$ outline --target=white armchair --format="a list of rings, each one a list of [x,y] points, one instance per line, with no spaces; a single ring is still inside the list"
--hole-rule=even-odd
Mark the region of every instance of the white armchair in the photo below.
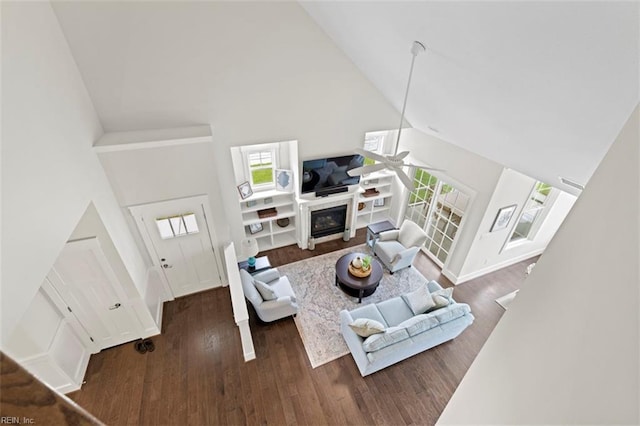
[[[251,303],[260,319],[264,322],[271,322],[289,316],[295,316],[298,311],[298,306],[296,298],[290,283],[286,276],[280,276],[278,269],[274,268],[256,274],[252,276],[244,269],[240,269],[240,274],[245,298]]]
[[[376,242],[374,248],[374,254],[378,257],[391,273],[403,268],[411,266],[416,255],[427,239],[427,235],[418,225],[411,221],[405,220],[399,230],[392,230],[379,233],[379,238]]]

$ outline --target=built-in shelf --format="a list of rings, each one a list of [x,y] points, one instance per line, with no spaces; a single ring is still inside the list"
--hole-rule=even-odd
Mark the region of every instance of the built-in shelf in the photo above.
[[[242,220],[247,238],[256,238],[260,251],[266,250],[296,243],[296,206],[294,193],[284,192],[272,190],[256,193],[246,199],[240,201]],[[272,208],[277,209],[277,215],[269,217],[261,218],[258,215],[258,211]],[[285,218],[289,219],[287,226],[282,227],[278,225],[277,220]],[[251,225],[257,225],[262,226],[262,230],[251,234]]]
[[[357,228],[362,228],[372,223],[388,219],[388,216],[391,205],[393,194],[391,190],[394,176],[391,172],[381,171],[361,177],[358,201],[358,206],[356,224]],[[368,189],[376,189],[379,193],[373,196],[365,197],[364,192]]]

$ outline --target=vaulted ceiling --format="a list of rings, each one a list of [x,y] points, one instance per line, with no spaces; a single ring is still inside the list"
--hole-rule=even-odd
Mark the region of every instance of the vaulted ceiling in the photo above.
[[[263,14],[265,20],[273,20],[273,32],[289,31],[293,40],[300,25],[318,25],[397,110],[401,108],[411,57],[409,52],[413,39],[427,44],[428,52],[417,57],[406,117],[412,126],[561,188],[559,175],[585,184],[639,100],[639,33],[640,9],[638,2],[422,2],[374,1],[334,2],[301,2],[301,14],[287,8],[286,16]],[[269,56],[260,54],[260,44],[269,42],[271,36],[250,40],[236,29],[239,22],[230,22],[220,15],[224,8],[202,8],[202,13],[190,16],[175,13],[181,2],[153,2],[155,8],[172,8],[170,13],[150,17],[148,2],[54,2],[54,7],[97,110],[107,130],[126,130],[161,123],[175,125],[209,121],[205,110],[221,92],[232,97],[223,81],[240,78],[222,68],[250,61],[270,61]],[[296,59],[306,56],[320,45],[298,46],[287,44],[287,68],[296,69]],[[228,55],[203,71],[201,57],[217,50]],[[281,8],[283,3],[241,3],[243,8]],[[208,25],[223,29],[229,37],[212,37]],[[174,58],[165,58],[164,51],[174,52]],[[143,120],[154,112],[156,121]]]
[[[445,2],[441,1],[391,2],[302,2],[302,6],[397,109],[401,107],[411,56],[409,52],[413,39],[428,45],[427,53],[417,56],[406,116],[412,125],[426,132],[435,131],[443,139],[560,187],[559,175],[584,183],[588,180],[639,100],[639,34],[640,10],[638,2],[506,2]]]

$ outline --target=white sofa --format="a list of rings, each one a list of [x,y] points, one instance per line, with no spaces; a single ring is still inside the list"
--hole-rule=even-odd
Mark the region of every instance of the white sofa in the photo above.
[[[403,297],[399,296],[374,304],[365,305],[350,311],[344,310],[340,312],[341,332],[357,366],[362,376],[368,375],[456,337],[475,320],[468,304],[454,302],[453,298],[448,305],[416,316]],[[374,336],[365,338],[358,335],[350,326],[358,318],[371,319],[377,321],[386,327],[386,331],[380,335],[383,339],[377,339],[382,342],[388,337],[395,337],[394,342],[376,350],[372,350],[367,344],[367,340]],[[443,289],[436,281],[430,281],[427,285],[428,291],[432,293]]]
[[[281,276],[278,269],[274,268],[252,275],[243,269],[239,270],[245,297],[251,303],[260,319],[264,322],[271,322],[289,316],[295,316],[299,310],[296,298],[290,283],[286,276]],[[265,284],[274,292],[274,298],[270,300],[266,300],[258,290],[255,284],[255,279]]]

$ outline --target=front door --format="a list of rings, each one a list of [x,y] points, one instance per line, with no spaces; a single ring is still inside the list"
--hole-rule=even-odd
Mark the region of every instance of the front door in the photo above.
[[[99,350],[134,340],[141,337],[141,326],[128,302],[128,299],[99,244],[97,237],[82,240],[67,242],[47,277],[49,281],[58,292],[67,305],[67,309],[75,315]]]
[[[159,202],[130,208],[153,260],[164,272],[174,297],[182,296],[207,289],[220,286],[222,282],[219,263],[214,248],[214,235],[207,222],[207,197],[202,196]]]

